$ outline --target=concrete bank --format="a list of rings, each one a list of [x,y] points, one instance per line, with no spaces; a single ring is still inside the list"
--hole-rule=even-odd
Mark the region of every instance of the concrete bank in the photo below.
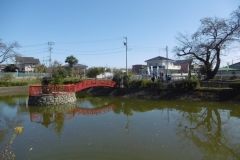
[[[29,91],[29,86],[17,86],[15,87],[0,87],[0,96],[16,95],[28,95]]]
[[[233,90],[229,89],[223,90],[176,90],[148,90],[134,89],[130,89],[118,88],[120,89],[112,88],[103,88],[97,87],[99,88],[92,88],[84,91],[93,96],[110,96],[121,97],[139,99],[146,99],[167,100],[186,100],[205,101],[226,102],[240,102],[240,91],[238,90]]]

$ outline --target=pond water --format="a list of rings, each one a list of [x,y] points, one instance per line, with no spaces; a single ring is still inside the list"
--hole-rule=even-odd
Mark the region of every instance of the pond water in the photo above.
[[[129,160],[154,160],[159,159],[163,160],[190,159],[198,160],[207,159],[216,159],[220,160],[233,159],[240,160],[240,104],[230,103],[197,102],[183,101],[138,100],[109,97],[79,98],[75,105],[52,107],[32,107],[26,105],[27,97],[22,96],[16,97],[0,97],[0,138],[1,160],[6,159],[25,160],[29,159],[40,160],[60,160],[58,159],[69,160],[81,159],[88,160],[120,160],[124,159]]]

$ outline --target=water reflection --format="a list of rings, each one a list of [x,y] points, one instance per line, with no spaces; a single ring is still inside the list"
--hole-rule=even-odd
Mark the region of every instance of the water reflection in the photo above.
[[[221,110],[216,109],[218,108],[213,108],[207,107],[209,108],[204,108],[200,111],[195,113],[193,112],[180,111],[181,116],[179,119],[178,127],[176,129],[176,133],[181,139],[182,148],[188,147],[188,143],[193,142],[203,151],[206,159],[227,159],[231,158],[236,159],[240,159],[240,150],[239,141],[236,143],[237,138],[239,138],[239,135],[236,137],[236,133],[232,132],[236,126],[233,124],[228,122],[229,119],[226,119],[222,114],[231,114]],[[221,114],[223,117],[222,119]]]
[[[240,129],[239,125],[240,119],[240,107],[236,104],[213,103],[182,101],[164,101],[142,100],[135,100],[120,98],[109,97],[91,98],[80,98],[75,105],[56,106],[46,107],[27,107],[25,98],[0,99],[1,106],[0,107],[0,142],[7,140],[6,135],[11,134],[13,128],[22,124],[24,121],[20,115],[26,115],[30,118],[31,124],[39,124],[45,128],[49,128],[59,136],[62,135],[64,128],[71,123],[78,127],[71,127],[71,137],[74,133],[72,130],[76,131],[76,136],[83,137],[89,135],[88,139],[98,139],[97,143],[99,139],[103,142],[102,137],[107,138],[112,141],[118,137],[122,137],[118,144],[122,144],[122,141],[128,145],[124,138],[131,141],[138,138],[141,138],[141,143],[148,143],[148,135],[155,133],[155,136],[151,136],[151,146],[155,140],[156,146],[165,138],[156,135],[156,128],[151,128],[151,124],[158,123],[161,127],[161,135],[164,131],[163,126],[169,125],[174,129],[168,130],[172,136],[178,140],[176,143],[168,139],[172,143],[168,146],[180,146],[180,150],[187,150],[193,155],[200,152],[204,159],[240,159]],[[97,135],[89,131],[90,126],[93,131],[97,131]],[[122,131],[124,131],[128,137],[121,136]],[[109,138],[113,135],[115,135],[112,140]],[[107,125],[112,122],[115,125]],[[138,148],[136,143],[134,148]],[[79,119],[76,123],[75,119]],[[102,123],[98,123],[100,119]],[[129,136],[133,136],[132,140]],[[153,121],[152,117],[156,118]],[[96,137],[91,137],[91,135]]]

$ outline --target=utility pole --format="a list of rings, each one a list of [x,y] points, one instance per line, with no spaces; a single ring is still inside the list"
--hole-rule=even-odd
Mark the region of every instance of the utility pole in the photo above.
[[[48,42],[49,49],[50,53],[49,60],[49,66],[50,68],[52,64],[51,63],[51,57],[52,49],[52,45],[54,45],[54,43],[52,42]]]
[[[168,46],[166,46],[166,59],[167,57],[166,63],[167,61],[166,67],[167,65],[166,70],[166,81],[168,84]]]
[[[127,37],[122,37],[125,38],[126,42],[122,42],[124,43],[124,46],[126,46],[126,74],[128,75],[127,62]]]

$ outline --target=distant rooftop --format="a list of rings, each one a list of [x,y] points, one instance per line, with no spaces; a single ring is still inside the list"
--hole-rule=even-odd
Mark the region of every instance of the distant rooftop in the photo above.
[[[145,62],[153,61],[162,60],[167,60],[174,61],[174,60],[163,57],[159,56],[155,57],[151,59],[146,60]]]

